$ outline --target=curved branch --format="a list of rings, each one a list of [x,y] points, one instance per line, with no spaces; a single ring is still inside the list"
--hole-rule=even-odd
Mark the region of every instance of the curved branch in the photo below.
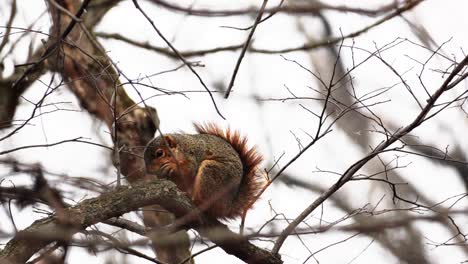
[[[382,24],[394,18],[399,16],[405,12],[411,10],[421,3],[421,1],[414,1],[395,9],[394,11],[377,20],[371,24],[360,29],[343,36],[330,37],[328,38],[303,44],[298,46],[280,49],[270,49],[258,48],[250,46],[247,48],[247,52],[263,54],[281,54],[299,51],[308,51],[322,47],[326,47],[340,43],[345,39],[351,39],[357,37]],[[177,59],[178,55],[166,48],[158,47],[145,42],[139,42],[117,33],[96,32],[96,36],[103,38],[118,40],[137,47],[157,52],[167,57]],[[236,51],[244,47],[245,43],[198,50],[179,51],[180,56],[186,58],[198,56],[203,56],[215,53],[229,51]]]
[[[458,81],[457,76],[468,64],[468,56],[466,56],[460,63],[459,62],[443,83],[434,93],[427,102],[427,105],[422,109],[418,115],[412,122],[402,129],[396,132],[385,141],[381,143],[370,153],[355,163],[347,169],[336,183],[331,186],[328,190],[323,193],[313,202],[286,227],[276,241],[272,251],[277,254],[287,238],[303,220],[321,204],[338,190],[345,184],[352,179],[355,173],[359,170],[372,159],[385,150],[391,145],[399,140],[421,125],[426,120],[431,109],[433,109],[434,105],[441,95],[452,87],[452,83]]]
[[[373,9],[368,9],[353,7],[342,5],[332,5],[319,1],[315,1],[307,4],[300,4],[280,6],[265,9],[265,13],[306,14],[316,14],[321,11],[330,11],[354,13],[372,17],[396,8],[397,5],[392,3]],[[196,9],[192,7],[189,8],[162,0],[150,0],[150,2],[167,9],[171,11],[184,13],[195,16],[208,17],[221,17],[258,14],[260,10],[256,7],[233,10],[226,9],[222,10],[215,10],[204,8],[198,8]],[[410,3],[418,2],[422,2],[423,0],[406,1]]]
[[[62,213],[66,216],[67,222],[60,222],[55,214],[49,217],[38,220],[24,230],[17,233],[15,237],[11,239],[0,253],[0,263],[24,263],[38,251],[53,241],[71,240],[72,235],[93,225],[152,204],[161,204],[179,218],[197,209],[185,194],[178,190],[173,182],[162,180],[158,181],[136,184],[132,187],[124,186],[94,198],[88,199],[72,207],[64,209]],[[191,224],[198,232],[215,243],[229,254],[235,255],[248,263],[282,263],[279,257],[248,242],[246,238],[232,232],[224,225],[215,220],[211,220],[201,217],[193,220]]]

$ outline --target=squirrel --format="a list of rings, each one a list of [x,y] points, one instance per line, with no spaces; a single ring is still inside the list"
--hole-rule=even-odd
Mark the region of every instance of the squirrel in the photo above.
[[[197,134],[166,134],[153,139],[145,146],[144,157],[147,173],[157,175],[155,176],[173,181],[179,189],[187,193],[197,207],[209,216],[222,219],[231,219],[244,214],[253,204],[264,184],[259,174],[258,165],[264,160],[254,147],[247,148],[247,138],[240,136],[239,132],[229,129],[225,131],[211,123],[206,125],[194,124]]]

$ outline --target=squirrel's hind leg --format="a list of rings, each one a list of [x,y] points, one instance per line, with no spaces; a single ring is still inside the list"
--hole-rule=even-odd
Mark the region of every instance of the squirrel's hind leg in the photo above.
[[[234,164],[232,169],[226,162],[222,162],[212,159],[207,160],[203,160],[198,169],[193,186],[192,199],[199,208],[201,210],[211,216],[217,218],[223,218],[229,215],[233,202],[236,197],[241,180],[241,175],[237,175]]]

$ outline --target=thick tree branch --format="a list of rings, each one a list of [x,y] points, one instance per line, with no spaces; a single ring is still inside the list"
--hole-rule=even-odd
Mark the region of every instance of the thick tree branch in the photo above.
[[[46,52],[41,47],[30,57],[24,65],[29,67],[25,70],[23,65],[15,68],[15,72],[7,78],[0,78],[0,129],[11,126],[16,108],[19,102],[19,97],[37,80],[49,69],[49,65],[45,59],[52,55],[59,40],[55,40],[52,36],[47,42],[48,43]],[[88,17],[86,25],[90,27],[94,27],[108,11],[118,4],[122,0],[96,0],[89,7]],[[5,45],[9,39],[10,26],[12,25],[13,19],[16,12],[16,1],[12,3],[13,9],[11,13],[11,17],[6,28],[6,33],[0,44],[0,51]],[[68,31],[65,31],[61,39],[63,40],[75,25],[75,21],[69,24]]]
[[[17,80],[24,74],[23,67],[16,67],[14,73],[10,76],[4,79],[0,78],[0,129],[6,128],[12,125],[14,115],[19,102],[20,97],[31,85],[45,73],[48,69],[46,64],[42,64],[32,70],[28,73],[28,78],[19,83],[13,88],[12,88]],[[38,49],[27,61],[35,61],[39,59],[43,51],[42,49]]]
[[[4,249],[0,254],[0,260],[7,260],[13,263],[24,263],[36,252],[51,242],[57,240],[64,240],[79,231],[84,229],[89,226],[123,214],[129,212],[136,210],[141,207],[153,204],[163,204],[175,214],[181,216],[195,209],[188,198],[184,194],[180,192],[172,182],[166,181],[157,181],[159,182],[145,183],[131,187],[125,186],[104,194],[96,198],[88,199],[75,206],[68,208],[63,211],[69,221],[68,223],[60,223],[55,215],[36,221],[30,226],[16,235],[13,239],[8,242]]]
[[[66,216],[67,222],[60,222],[56,214],[36,221],[23,231],[18,232],[14,238],[8,242],[4,249],[0,253],[0,263],[24,263],[35,253],[53,241],[70,240],[72,235],[90,226],[138,209],[142,207],[154,204],[164,204],[165,208],[179,217],[183,216],[196,210],[190,199],[175,186],[171,181],[160,180],[156,181],[136,184],[132,187],[124,186],[94,198],[88,199],[72,207],[65,208],[62,213]],[[208,238],[222,248],[228,253],[236,256],[248,263],[283,263],[277,256],[250,243],[247,239],[232,232],[225,226],[214,220],[210,220],[200,217],[188,225],[193,226],[199,233]]]
[[[127,180],[133,184],[145,178],[144,164],[142,158],[143,149],[146,144],[154,135],[159,123],[155,109],[147,106],[141,96],[140,97],[143,107],[134,102],[127,94],[119,79],[121,75],[126,76],[117,67],[108,56],[104,49],[95,37],[91,27],[85,27],[95,22],[88,22],[88,17],[84,15],[81,27],[75,27],[68,36],[68,43],[63,43],[61,51],[61,59],[57,64],[55,70],[61,74],[67,80],[68,87],[77,97],[83,108],[106,124],[112,136],[114,149],[112,158],[117,169],[117,182],[120,183],[121,175],[125,175]],[[163,250],[155,248],[160,259],[166,262],[172,259],[183,259],[190,256],[190,245],[188,235],[182,231],[171,235],[179,237],[181,242],[179,246],[175,246],[176,250]],[[153,227],[172,223],[174,217],[167,212],[160,214],[159,210],[151,211],[153,206],[144,210],[145,220],[149,219],[153,221],[145,221],[146,225]],[[52,32],[58,35],[70,23],[71,18],[56,8],[51,6],[49,10],[53,19]],[[79,7],[79,1],[62,0],[58,2],[71,13],[76,13]],[[105,2],[100,2],[103,6],[102,12],[96,15],[105,13]],[[112,0],[106,4],[114,5],[118,2]],[[153,240],[153,244],[156,244],[157,240]],[[139,94],[138,90],[134,90]]]
[[[96,40],[92,32],[83,27],[75,27],[68,35],[69,42],[62,45],[62,61],[57,64],[55,70],[64,76],[70,89],[77,97],[81,104],[87,111],[106,123],[114,138],[115,148],[120,150],[120,165],[122,173],[132,182],[144,176],[143,165],[140,155],[147,141],[152,138],[156,129],[153,119],[156,114],[154,109],[149,107],[140,107],[129,97],[121,85],[118,74],[115,69],[111,60],[104,51],[102,47]],[[55,8],[50,7],[51,15],[54,19],[52,32],[61,32],[61,28],[66,28],[71,19]],[[67,8],[74,14],[79,7],[75,1],[62,1]],[[67,43],[74,43],[73,45]]]
[[[109,11],[119,4],[123,0],[94,0],[89,4],[88,8],[85,22],[85,26],[89,28],[94,28],[102,19]]]

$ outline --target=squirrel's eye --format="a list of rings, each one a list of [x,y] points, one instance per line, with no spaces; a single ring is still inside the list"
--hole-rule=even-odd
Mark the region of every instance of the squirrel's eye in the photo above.
[[[164,151],[161,149],[157,149],[155,153],[156,154],[156,158],[160,158],[164,156]]]

